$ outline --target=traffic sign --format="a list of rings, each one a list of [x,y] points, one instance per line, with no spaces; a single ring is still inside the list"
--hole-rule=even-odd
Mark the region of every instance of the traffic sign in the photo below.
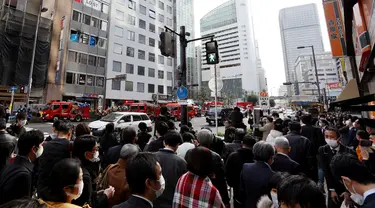
[[[213,92],[215,92],[215,78],[211,78],[208,84],[209,85],[209,89]],[[218,78],[217,81],[217,91],[221,91],[223,88],[223,80]]]
[[[262,92],[259,93],[259,103],[260,103],[262,108],[265,109],[269,107],[269,97],[267,92],[262,91]]]
[[[188,96],[188,89],[185,87],[183,86],[177,89],[177,98],[180,100],[185,100]]]

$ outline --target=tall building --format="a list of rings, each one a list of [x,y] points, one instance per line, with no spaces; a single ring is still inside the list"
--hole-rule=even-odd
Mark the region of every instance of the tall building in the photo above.
[[[294,71],[294,65],[297,58],[301,53],[311,53],[311,48],[297,49],[297,47],[304,46],[314,46],[315,52],[318,53],[324,52],[320,23],[319,19],[318,10],[316,4],[308,4],[304,5],[281,9],[279,16],[279,20],[284,59],[285,76],[287,82],[294,81],[295,79],[293,69]],[[291,87],[288,87],[288,93],[289,97],[292,94]]]
[[[109,105],[116,102],[123,102],[124,100],[141,101],[151,101],[157,98],[159,100],[167,100],[172,94],[172,86],[174,59],[162,56],[158,47],[159,34],[164,31],[164,25],[173,28],[174,8],[172,0],[153,0],[145,1],[123,0],[113,0],[110,11],[110,18],[108,52],[106,76],[107,76],[106,87],[106,98]],[[126,80],[112,79],[117,76],[126,74]]]
[[[267,91],[268,93],[268,87],[267,80],[264,68],[263,68],[261,59],[259,53],[259,46],[257,40],[255,43],[256,47],[256,51],[257,67],[256,72],[259,88],[260,91]]]
[[[195,47],[196,67],[196,74],[194,76],[198,77],[196,78],[196,82],[199,86],[198,87],[199,90],[201,90],[202,84],[202,68],[201,70],[202,62],[202,58],[201,53],[202,55],[201,46],[197,46]]]
[[[217,70],[219,70],[220,78],[223,79],[224,86],[222,92],[224,96],[229,95],[234,96],[234,98],[241,98],[243,90],[258,92],[260,91],[256,74],[256,59],[255,42],[252,22],[252,17],[250,13],[250,0],[229,0],[214,9],[205,15],[200,21],[200,28],[201,36],[215,35],[215,40],[217,40],[219,48],[220,62],[217,66]],[[205,41],[202,41],[202,85],[207,86],[209,80],[212,78],[211,67],[206,64],[206,58]]]

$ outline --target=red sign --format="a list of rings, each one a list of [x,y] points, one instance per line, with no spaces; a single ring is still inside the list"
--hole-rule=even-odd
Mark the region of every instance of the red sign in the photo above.
[[[338,89],[342,87],[340,82],[335,82],[337,83],[329,83],[328,86],[330,89]]]
[[[75,0],[76,2],[81,3],[81,0]]]

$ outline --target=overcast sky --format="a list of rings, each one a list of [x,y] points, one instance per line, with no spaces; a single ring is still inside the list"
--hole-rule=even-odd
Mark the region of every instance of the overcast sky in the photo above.
[[[318,6],[319,14],[321,22],[322,33],[325,50],[330,51],[329,41],[325,21],[322,0],[250,0],[252,7],[252,14],[254,21],[255,35],[260,47],[260,56],[262,60],[263,67],[265,68],[268,81],[269,92],[276,95],[280,86],[285,80],[283,57],[278,18],[279,12],[282,8],[290,7],[310,3],[316,3]],[[200,29],[199,21],[203,16],[216,7],[228,0],[195,0],[194,4],[195,12],[195,19],[196,37],[200,36],[199,27]]]

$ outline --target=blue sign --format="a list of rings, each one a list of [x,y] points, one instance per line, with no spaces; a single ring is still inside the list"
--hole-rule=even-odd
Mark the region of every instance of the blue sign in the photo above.
[[[10,91],[16,91],[17,89],[17,87],[15,86],[11,86],[10,89]]]
[[[181,87],[177,89],[177,95],[178,99],[183,100],[187,98],[188,96],[188,90],[187,88],[182,86],[183,87]]]
[[[95,46],[96,44],[96,37],[92,36],[90,36],[89,46],[90,45],[91,46]]]
[[[75,42],[79,42],[79,35],[77,34],[71,34],[70,39],[71,41]]]

